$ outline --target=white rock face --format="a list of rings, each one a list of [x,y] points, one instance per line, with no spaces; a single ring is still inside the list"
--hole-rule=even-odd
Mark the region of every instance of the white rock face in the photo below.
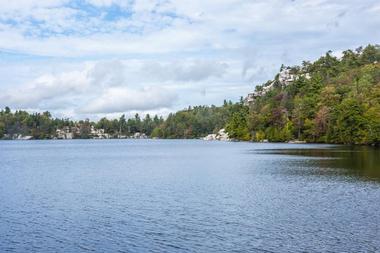
[[[33,136],[24,136],[20,134],[19,136],[18,134],[16,139],[19,140],[29,140],[33,139]]]
[[[138,139],[147,139],[148,138],[145,133],[135,132],[137,133],[133,133],[135,134],[131,136],[131,138]]]
[[[287,86],[296,80],[295,75],[291,74],[289,68],[286,68],[281,71],[280,70],[279,77],[279,81],[283,86]]]
[[[207,141],[216,140],[216,134],[210,134],[206,136],[202,139]]]
[[[258,96],[257,95],[254,91],[253,93],[249,93],[245,99],[244,100],[244,105],[248,106],[256,100],[254,99]]]
[[[220,129],[222,130],[219,130],[217,134],[210,134],[203,138],[203,140],[210,141],[214,140],[225,141],[229,141],[230,139],[227,132],[226,133],[225,129]]]
[[[229,141],[230,139],[228,133],[224,130],[226,129],[223,129],[219,130],[217,137],[218,140],[223,141]]]

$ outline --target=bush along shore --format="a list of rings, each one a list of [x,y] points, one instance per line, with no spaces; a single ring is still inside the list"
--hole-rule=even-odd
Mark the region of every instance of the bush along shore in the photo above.
[[[342,56],[338,58],[328,52],[313,63],[305,61],[299,66],[281,66],[279,73],[273,79],[261,85],[257,85],[254,91],[236,103],[227,100],[220,106],[197,106],[169,114],[167,118],[147,115],[142,119],[138,114],[128,120],[123,114],[120,118],[111,120],[103,118],[97,122],[86,120],[74,121],[67,119],[54,119],[49,112],[31,114],[23,110],[12,111],[7,107],[0,112],[0,139],[58,139],[87,138],[145,138],[188,139],[197,138],[230,140],[288,142],[301,143],[305,142],[379,145],[380,141],[380,48],[377,44],[342,52]]]

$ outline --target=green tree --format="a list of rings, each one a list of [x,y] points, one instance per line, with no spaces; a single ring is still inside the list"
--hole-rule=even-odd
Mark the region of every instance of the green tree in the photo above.
[[[335,129],[338,135],[339,142],[349,144],[362,144],[366,142],[366,134],[367,120],[363,115],[365,111],[363,105],[359,104],[358,101],[352,98],[348,98],[343,100],[341,104],[337,106],[336,117],[336,124]]]

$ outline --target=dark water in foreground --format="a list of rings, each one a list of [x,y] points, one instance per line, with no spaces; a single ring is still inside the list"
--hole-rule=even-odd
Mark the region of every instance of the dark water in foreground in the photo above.
[[[380,252],[380,150],[360,147],[353,149],[342,146],[234,143],[191,141],[133,140],[78,140],[74,141],[58,141],[0,142],[0,252]]]

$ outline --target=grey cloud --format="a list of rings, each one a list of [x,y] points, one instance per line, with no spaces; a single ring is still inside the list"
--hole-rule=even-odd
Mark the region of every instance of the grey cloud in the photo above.
[[[106,113],[133,110],[149,110],[170,107],[177,97],[174,92],[162,87],[161,82],[173,82],[177,81],[198,82],[213,77],[220,77],[225,73],[228,65],[222,62],[208,61],[198,61],[168,62],[160,63],[156,61],[142,61],[135,60],[129,61],[112,60],[108,61],[100,61],[92,63],[88,62],[84,64],[81,70],[62,72],[58,74],[45,74],[38,78],[16,88],[3,90],[0,100],[1,104],[18,108],[49,108],[57,110],[71,108],[75,110],[81,108],[82,112],[101,113]]]
[[[226,72],[229,67],[227,63],[214,61],[193,61],[191,62],[177,62],[165,63],[153,62],[145,63],[142,67],[141,72],[149,76],[154,79],[157,79],[163,81],[193,81],[197,82],[213,77],[222,77]]]
[[[166,108],[171,107],[173,103],[177,98],[176,94],[168,90],[161,88],[157,88],[150,87],[138,90],[136,89],[120,88],[113,88],[106,90],[102,96],[90,101],[84,107],[80,109],[80,112],[85,113],[107,113],[124,112],[134,110],[150,110],[155,109]]]
[[[87,87],[87,82],[81,78],[79,71],[61,74],[56,76],[52,75],[44,75],[28,84],[23,86],[3,91],[3,95],[0,95],[0,100],[3,105],[13,106],[19,108],[36,108],[45,102],[55,99],[61,100],[65,96],[79,93]]]
[[[90,78],[93,85],[102,86],[119,86],[124,84],[126,80],[125,71],[125,65],[119,60],[114,60],[110,61],[102,61],[98,62],[89,70],[88,74]]]

